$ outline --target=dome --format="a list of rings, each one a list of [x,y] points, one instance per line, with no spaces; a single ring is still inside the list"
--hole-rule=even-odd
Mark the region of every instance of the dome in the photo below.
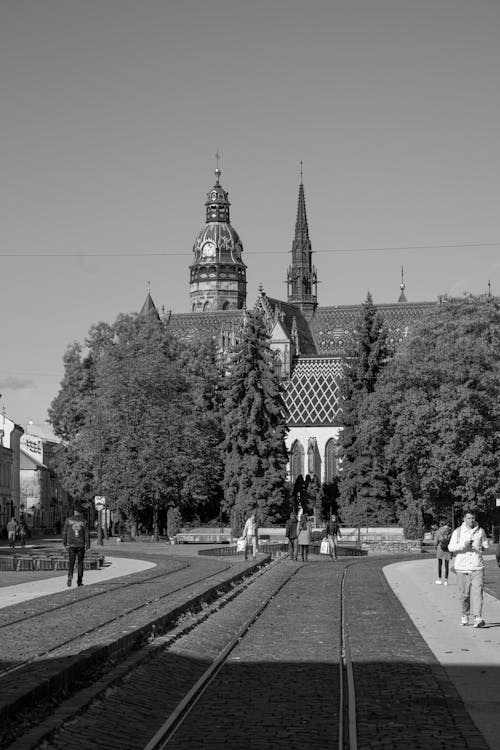
[[[243,248],[241,241],[238,234],[230,224],[221,222],[209,222],[203,226],[198,234],[193,245],[193,250],[195,257],[195,263],[202,262],[211,262],[215,261],[241,264],[241,255]]]

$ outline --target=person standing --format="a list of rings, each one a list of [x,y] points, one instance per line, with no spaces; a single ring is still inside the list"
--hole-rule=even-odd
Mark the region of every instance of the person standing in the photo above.
[[[469,614],[474,617],[473,627],[484,627],[485,623],[482,616],[484,577],[484,562],[482,552],[489,547],[485,531],[477,524],[474,511],[466,510],[462,525],[453,531],[448,547],[449,551],[456,554],[454,567],[456,572],[460,597],[462,614],[460,623],[465,626],[469,624]]]
[[[451,535],[451,528],[445,520],[442,520],[440,526],[437,531],[435,536],[436,554],[438,565],[438,577],[435,582],[438,585],[444,584],[446,586],[448,585],[449,565],[452,555],[448,548]],[[442,580],[442,575],[443,563],[444,561],[444,580]]]
[[[257,546],[258,525],[255,512],[253,509],[246,521],[242,534],[242,537],[245,541],[245,560],[248,560],[248,551],[251,546],[252,549],[252,555],[254,560],[256,558]]]
[[[68,552],[68,573],[67,586],[71,588],[75,562],[77,560],[77,586],[83,585],[84,556],[86,551],[90,548],[90,539],[88,525],[81,512],[75,508],[73,516],[67,519],[64,525],[62,537],[64,546]]]
[[[307,516],[304,512],[300,518],[298,525],[298,544],[300,548],[302,562],[308,562],[309,547],[311,543],[312,525]]]
[[[335,514],[331,514],[331,516],[327,523],[325,531],[325,535],[328,541],[329,545],[329,551],[330,559],[337,560],[337,543],[338,539],[341,535],[339,525]]]
[[[7,524],[7,532],[8,534],[9,548],[15,549],[15,543],[16,537],[18,530],[18,525],[16,520],[13,515],[10,520]]]
[[[20,540],[21,546],[23,549],[25,546],[27,533],[27,529],[26,524],[24,520],[21,520],[19,524],[18,532]]]
[[[289,518],[286,523],[285,534],[288,540],[288,546],[289,556],[291,560],[297,560],[298,556],[298,537],[297,528],[298,526],[297,517],[293,509]]]

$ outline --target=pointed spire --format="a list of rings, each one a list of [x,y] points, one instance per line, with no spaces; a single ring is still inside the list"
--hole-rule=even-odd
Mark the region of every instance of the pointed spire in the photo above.
[[[160,320],[160,316],[151,296],[151,283],[149,280],[147,283],[147,295],[145,301],[139,314],[140,317],[148,317],[152,316],[158,320]]]
[[[405,295],[404,270],[402,266],[401,269],[401,276],[400,293],[401,291],[398,301],[398,303],[405,303],[408,301]]]
[[[317,273],[315,268],[312,264],[312,247],[309,235],[303,180],[303,165],[301,161],[300,168],[300,180],[295,231],[295,235],[292,245],[292,263],[287,272],[288,301],[299,306],[304,314],[308,317],[312,317],[317,305]]]

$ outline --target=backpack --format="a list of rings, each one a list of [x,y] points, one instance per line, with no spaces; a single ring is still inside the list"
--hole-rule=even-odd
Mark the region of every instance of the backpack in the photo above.
[[[440,544],[441,548],[443,551],[447,551],[450,539],[448,536],[447,538],[445,538],[441,539]]]

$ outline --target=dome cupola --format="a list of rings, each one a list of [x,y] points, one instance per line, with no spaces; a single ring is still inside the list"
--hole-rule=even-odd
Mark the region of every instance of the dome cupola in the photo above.
[[[193,247],[194,261],[190,268],[190,295],[193,312],[210,310],[243,309],[246,303],[246,267],[242,260],[243,247],[238,234],[230,223],[230,218],[228,193],[220,184],[220,169],[215,169],[216,183],[207,194],[206,207],[206,222],[196,237]]]

